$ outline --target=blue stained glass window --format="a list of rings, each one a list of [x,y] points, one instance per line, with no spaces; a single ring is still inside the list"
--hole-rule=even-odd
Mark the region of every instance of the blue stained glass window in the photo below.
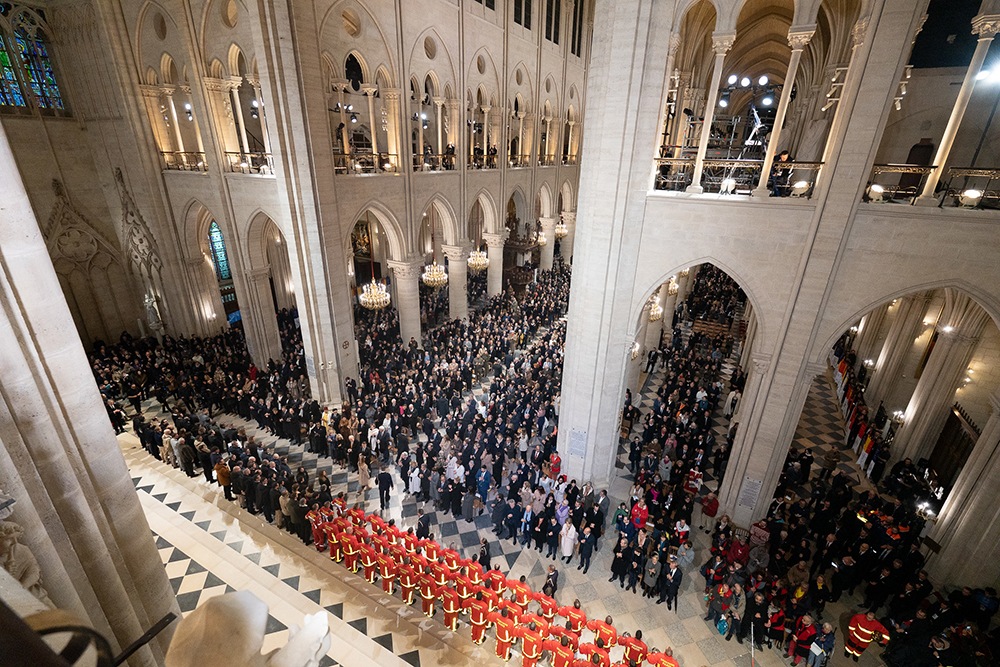
[[[40,108],[64,109],[64,105],[55,78],[51,62],[44,43],[38,36],[31,37],[23,30],[19,30],[15,36],[21,55],[23,69],[27,75],[28,83]]]
[[[21,94],[17,77],[3,38],[0,35],[0,105],[5,106],[10,106],[25,107],[26,105],[23,97]]]
[[[231,279],[231,272],[226,252],[225,245],[222,233],[217,223],[213,221],[210,227],[208,237],[211,245],[212,257],[218,280],[222,281]]]

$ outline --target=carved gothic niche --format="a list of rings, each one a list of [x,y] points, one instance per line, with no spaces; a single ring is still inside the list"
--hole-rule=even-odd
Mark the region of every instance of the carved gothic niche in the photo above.
[[[135,323],[139,313],[134,290],[134,280],[129,277],[120,251],[110,242],[72,205],[60,181],[53,180],[52,185],[55,196],[55,204],[42,229],[48,250],[75,323],[85,346],[96,340],[114,341],[125,331],[135,334],[137,330]]]
[[[126,185],[120,168],[116,168],[115,175],[121,201],[123,221],[124,248],[127,255],[130,269],[134,274],[147,282],[152,281],[158,282],[162,263],[155,239]]]

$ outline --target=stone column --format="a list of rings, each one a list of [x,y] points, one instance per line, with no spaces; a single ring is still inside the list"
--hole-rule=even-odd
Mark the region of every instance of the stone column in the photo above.
[[[271,149],[264,108],[261,93],[260,82],[259,78],[254,77],[247,79],[253,88],[258,110],[263,144],[265,153],[271,154]],[[373,146],[374,144],[374,133],[373,135]]]
[[[665,326],[664,321],[669,322],[669,313],[664,306],[668,299],[669,281],[662,284],[660,288],[655,292],[651,298],[653,304],[658,305],[663,309],[661,318],[655,322],[649,322],[646,332],[644,344],[645,351],[658,347],[662,332]],[[653,308],[651,303],[650,310]]]
[[[919,292],[899,299],[894,307],[895,312],[886,338],[883,344],[874,368],[872,378],[865,393],[866,402],[872,410],[877,410],[879,403],[885,401],[892,393],[899,379],[902,366],[911,347],[918,328],[922,322],[930,299],[930,292]]]
[[[502,234],[484,233],[482,236],[488,247],[488,254],[489,264],[488,269],[487,296],[492,297],[498,295],[502,291],[503,285],[503,276],[504,246],[507,236],[506,232]]]
[[[757,187],[751,195],[756,198],[766,198],[771,195],[767,185],[776,150],[779,144],[782,129],[794,86],[795,78],[802,53],[815,31],[815,25],[807,28],[791,28],[788,35],[788,42],[792,49],[789,63],[783,85],[780,99],[765,155]]]
[[[638,331],[626,341],[627,366],[626,375],[626,386],[632,393],[633,405],[638,399],[638,384],[641,373],[645,366],[646,349],[643,344],[647,333],[649,322],[648,323],[649,304],[642,309]],[[633,359],[633,350],[635,355]]]
[[[664,157],[680,157],[688,124],[688,116],[682,111],[691,106],[691,72],[678,72],[676,97],[677,101],[674,118],[671,123],[669,136],[672,143],[675,147],[671,154]]]
[[[572,120],[568,120],[567,123],[568,128],[567,133],[567,149],[566,156],[572,156],[573,160],[573,164],[578,164],[577,154],[574,150],[573,143],[573,131],[576,121]]]
[[[141,85],[140,88],[145,106],[159,151],[170,152],[170,140],[169,131],[166,125],[161,97],[162,92],[159,87],[150,85]]]
[[[522,163],[521,156],[527,155],[525,152],[523,143],[524,133],[524,124],[525,112],[520,111],[517,112],[518,124],[518,147],[517,166],[524,166]]]
[[[173,97],[177,87],[165,87],[160,90],[167,97],[167,105],[170,116],[170,121],[173,125],[174,145],[173,151],[181,152],[185,151],[177,115],[176,108]],[[178,160],[182,160],[179,156]]]
[[[574,244],[576,225],[576,211],[563,211],[561,214],[562,222],[566,225],[568,233],[560,242],[561,254],[565,263],[570,265],[573,255]]]
[[[456,160],[461,154],[461,150],[457,147],[460,142],[458,133],[459,131],[459,100],[455,98],[445,100],[448,110],[447,142],[456,146]]]
[[[713,49],[716,54],[713,71],[708,90],[703,122],[695,165],[691,183],[686,190],[691,193],[703,193],[703,187],[701,183],[706,153],[708,146],[715,109],[717,102],[722,75],[725,57],[735,40],[736,33],[713,34]]]
[[[933,162],[936,168],[926,179],[922,193],[916,200],[914,204],[926,206],[938,206],[938,199],[935,193],[940,179],[943,173],[960,126],[990,46],[997,32],[1000,32],[1000,15],[980,15],[973,19],[973,34],[979,35],[977,46],[967,71]]]
[[[282,349],[275,311],[275,306],[270,284],[271,272],[270,266],[249,271],[246,279],[247,291],[246,298],[240,294],[240,306],[244,314],[244,323],[248,346],[255,363],[260,368],[266,367],[267,360],[273,359],[277,361],[281,359]]]
[[[237,121],[239,135],[241,142],[241,146],[244,153],[250,153],[245,124],[245,118],[243,114],[238,89],[242,82],[242,77],[231,77],[228,81],[232,100],[234,117]]]
[[[663,310],[663,316],[662,327],[665,332],[663,339],[665,343],[672,340],[672,320],[674,311],[676,308],[678,291],[675,276],[671,276],[660,288],[661,303]]]
[[[348,118],[347,120],[346,104],[344,95],[348,84],[347,80],[336,80],[331,83],[338,96],[338,105],[340,120],[340,130],[344,153],[347,154],[351,152],[351,147],[348,134],[347,126]]]
[[[374,167],[376,172],[381,169],[380,161],[378,157],[377,128],[375,121],[375,95],[377,92],[377,88],[373,86],[364,86],[362,91],[366,98],[368,106],[370,127]]]
[[[399,314],[400,328],[400,334],[404,347],[408,345],[411,338],[415,339],[420,348],[422,344],[419,295],[419,281],[423,265],[419,258],[404,262],[391,260],[386,262],[392,270],[395,282],[396,302],[396,308]]]
[[[971,358],[989,316],[983,309],[968,296],[952,288],[945,288],[946,303],[936,327],[937,340],[918,381],[905,412],[904,422],[900,428],[892,447],[894,461],[909,457],[914,461],[929,456],[944,425],[949,410],[955,400],[955,392]]]
[[[755,346],[758,322],[756,314],[749,302],[743,316],[747,323],[746,333],[740,353],[740,359],[739,366],[747,373],[749,369],[749,365]]]
[[[927,569],[935,581],[958,583],[973,587],[992,586],[1000,577],[1000,559],[996,559],[996,546],[1000,541],[1000,390],[990,396],[991,414],[942,508],[936,524],[931,528],[928,537],[940,545],[940,551],[929,558]]]
[[[398,127],[399,101],[399,93],[395,90],[388,90],[380,93],[384,101],[387,115],[387,149],[391,156],[389,161],[397,170],[398,168],[401,152],[400,138],[401,134]]]
[[[468,244],[454,246],[443,245],[442,250],[448,260],[449,284],[449,318],[454,319],[466,319],[468,315],[468,300],[467,291],[468,269],[467,263],[471,249]]]
[[[0,195],[3,207],[0,223],[0,340],[2,350],[0,385],[0,487],[17,500],[9,520],[25,529],[21,541],[37,559],[43,584],[54,604],[87,620],[109,640],[113,654],[123,650],[168,612],[180,613],[118,443],[111,428],[79,338],[71,325],[72,318],[4,130],[0,125]],[[131,667],[160,666],[175,625],[170,626],[128,660]]]
[[[857,370],[863,365],[864,361],[870,359],[874,362],[873,357],[875,353],[877,338],[885,319],[889,306],[889,302],[875,308],[866,315],[863,321],[863,326],[855,342],[855,349],[857,353]]]
[[[434,98],[434,105],[436,109],[437,151],[438,155],[443,155],[445,151],[445,147],[443,141],[443,112],[444,100],[442,99]]]
[[[217,140],[223,152],[239,152],[239,141],[232,112],[231,98],[228,92],[228,83],[221,79],[207,77],[203,80],[207,96],[207,104],[210,115],[216,129]],[[261,99],[259,93],[257,99]]]
[[[552,270],[554,257],[555,237],[555,227],[557,222],[557,218],[551,218],[543,217],[539,219],[541,230],[545,236],[546,240],[546,244],[541,247],[540,260],[540,270]]]
[[[203,254],[185,261],[192,285],[198,292],[196,299],[199,304],[197,319],[200,326],[199,333],[203,336],[213,336],[219,333],[220,329],[228,328],[228,323],[217,280],[211,259]]]

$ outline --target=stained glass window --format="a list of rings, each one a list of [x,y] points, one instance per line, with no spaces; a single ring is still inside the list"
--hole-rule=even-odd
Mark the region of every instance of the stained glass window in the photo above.
[[[0,105],[5,106],[9,106],[26,107],[25,101],[20,91],[19,84],[6,44],[0,35]]]
[[[16,32],[15,38],[20,51],[23,70],[39,107],[49,109],[63,109],[64,105],[56,82],[50,58],[44,43],[38,34],[31,36],[22,28]]]
[[[217,223],[213,221],[210,227],[208,236],[210,243],[212,253],[212,257],[218,280],[222,281],[231,279],[231,272],[227,256],[222,232]]]

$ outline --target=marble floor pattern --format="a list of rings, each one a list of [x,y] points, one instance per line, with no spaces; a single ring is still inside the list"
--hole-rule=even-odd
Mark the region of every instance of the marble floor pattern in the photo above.
[[[300,622],[303,614],[327,611],[335,640],[322,665],[426,665],[501,664],[492,651],[492,639],[480,647],[472,643],[466,623],[454,634],[443,626],[440,615],[428,620],[395,597],[388,597],[308,545],[227,501],[217,485],[208,483],[202,475],[191,478],[148,455],[130,432],[118,437],[182,612],[187,612],[211,597],[232,590],[251,590],[271,607],[264,652],[284,644],[291,624]],[[433,531],[439,541],[473,552],[482,536],[490,540],[493,557],[510,579],[525,575],[532,588],[540,590],[548,563],[555,563],[560,572],[559,604],[569,604],[577,598],[590,619],[611,615],[619,632],[642,630],[648,646],[662,649],[671,646],[682,667],[745,667],[752,664],[774,667],[783,661],[777,650],[749,653],[749,646],[726,641],[702,617],[705,611],[702,580],[694,568],[685,577],[676,611],[610,584],[611,541],[604,539],[586,576],[575,566],[543,558],[540,552],[496,539],[485,514],[470,522],[433,512]],[[836,425],[841,418],[832,384],[817,382],[807,399],[796,438],[819,438],[817,420],[829,425],[829,438],[837,437]],[[357,501],[357,475],[333,468],[330,460],[302,451],[302,447],[267,435],[247,424],[248,431],[289,458],[290,465],[330,469],[334,492],[347,491]],[[404,528],[415,525],[417,501],[401,493],[398,483],[386,515]],[[830,664],[846,664],[841,643],[854,608],[846,605],[860,600],[846,600],[828,606],[826,618],[838,622],[838,648]],[[615,505],[627,496],[632,478],[620,467],[608,491]],[[709,537],[702,532],[694,535],[698,565],[707,558]],[[364,500],[368,512],[378,510],[377,493],[368,492]],[[880,662],[871,649],[861,657],[862,666]],[[643,389],[643,407],[656,382],[655,376]],[[724,433],[728,421],[717,416],[712,426]],[[153,416],[159,406],[149,404],[146,412]],[[473,392],[481,395],[489,386],[478,386]],[[225,418],[244,426],[237,417]]]

